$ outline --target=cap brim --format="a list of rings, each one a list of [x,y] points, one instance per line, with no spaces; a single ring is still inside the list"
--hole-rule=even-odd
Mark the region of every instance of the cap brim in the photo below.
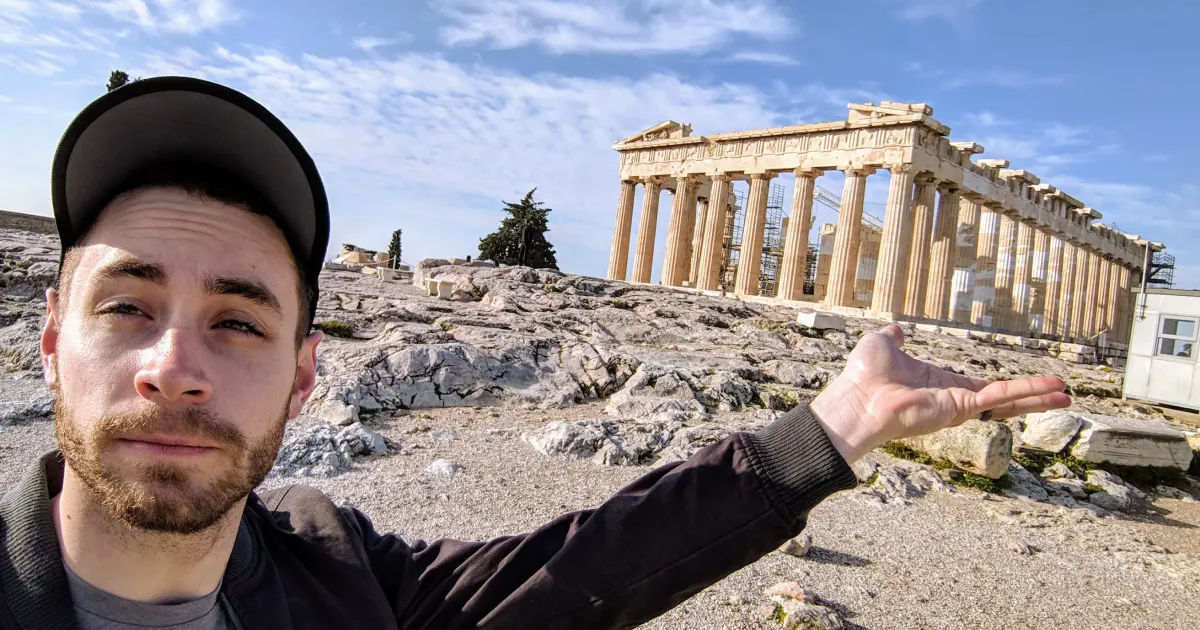
[[[325,191],[313,160],[283,123],[255,101],[233,89],[198,79],[183,77],[157,77],[134,82],[106,94],[84,109],[68,127],[55,155],[52,173],[53,210],[64,244],[74,244],[128,177],[156,163],[171,160],[192,160],[210,163],[241,178],[273,206],[278,225],[293,245],[310,282],[314,283],[324,258],[329,229],[328,208]]]

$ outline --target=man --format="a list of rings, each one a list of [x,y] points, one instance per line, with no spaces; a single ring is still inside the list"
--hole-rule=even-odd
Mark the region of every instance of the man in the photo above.
[[[827,495],[856,484],[848,464],[886,440],[933,431],[983,414],[996,418],[1066,406],[1062,382],[1050,377],[990,384],[941,371],[904,355],[898,326],[863,337],[842,374],[809,406],[802,405],[760,432],[735,434],[684,462],[659,467],[594,509],[565,515],[531,532],[476,544],[451,540],[411,543],[375,530],[366,516],[302,485],[254,494],[273,463],[286,421],[297,416],[314,388],[320,332],[309,332],[328,235],[328,210],[321,181],[311,159],[290,132],[261,106],[233,90],[191,78],[149,78],[111,92],[87,107],[68,128],[54,159],[51,193],[63,250],[58,287],[47,292],[47,316],[41,343],[45,379],[56,395],[55,431],[59,449],[32,463],[24,479],[0,501],[0,628],[424,628],[626,628],[648,620],[772,550],[804,527],[807,512]]]

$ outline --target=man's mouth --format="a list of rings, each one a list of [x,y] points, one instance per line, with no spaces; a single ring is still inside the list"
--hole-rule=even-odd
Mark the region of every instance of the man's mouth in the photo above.
[[[195,456],[213,453],[219,451],[219,446],[210,440],[192,435],[173,435],[157,434],[135,435],[117,440],[140,454],[167,456]]]

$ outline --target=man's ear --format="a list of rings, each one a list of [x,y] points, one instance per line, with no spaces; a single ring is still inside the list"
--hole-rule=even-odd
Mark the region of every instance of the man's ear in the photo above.
[[[47,385],[51,388],[56,387],[58,383],[56,353],[59,336],[60,323],[63,315],[60,311],[59,294],[53,287],[46,290],[46,316],[40,339],[40,349],[44,378]]]
[[[321,331],[312,331],[302,342],[299,351],[295,378],[289,401],[288,420],[295,419],[299,414],[315,388],[317,375],[317,363],[316,350],[324,335]]]

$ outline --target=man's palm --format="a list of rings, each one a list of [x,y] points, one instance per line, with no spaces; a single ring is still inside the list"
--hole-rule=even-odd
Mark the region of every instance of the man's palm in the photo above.
[[[848,357],[846,369],[813,404],[813,409],[823,421],[856,424],[851,433],[859,435],[873,434],[877,442],[923,434],[959,424],[988,410],[997,419],[1068,406],[1071,400],[1063,393],[1064,383],[1053,376],[994,382],[966,377],[912,358],[900,349],[905,337],[898,326],[890,325],[879,332],[865,335]]]

